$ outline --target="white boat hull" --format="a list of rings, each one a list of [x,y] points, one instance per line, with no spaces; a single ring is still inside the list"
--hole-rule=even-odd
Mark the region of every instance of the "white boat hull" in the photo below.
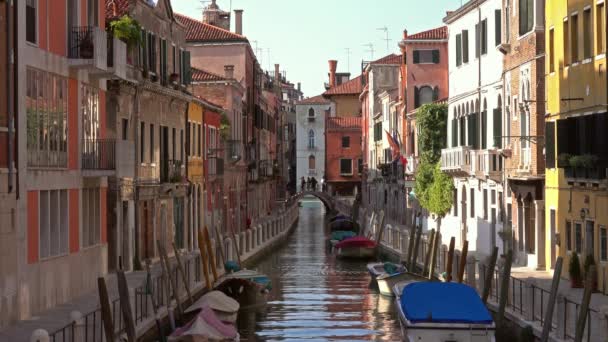
[[[405,281],[412,279],[412,275],[408,273],[398,273],[393,275],[382,275],[377,277],[376,280],[380,294],[387,296],[394,296],[393,288],[397,283]]]

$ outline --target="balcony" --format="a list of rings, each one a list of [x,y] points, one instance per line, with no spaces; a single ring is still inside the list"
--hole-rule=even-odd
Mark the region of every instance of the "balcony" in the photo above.
[[[27,162],[29,167],[38,168],[67,168],[67,152],[63,151],[53,150],[37,150],[28,148],[27,154],[28,158]]]
[[[494,149],[489,150],[481,150],[471,151],[471,158],[474,162],[472,169],[472,173],[474,173],[477,178],[484,179],[489,178],[496,181],[501,181],[501,178],[503,170],[503,162],[502,157],[498,150]]]
[[[471,170],[471,154],[470,156],[471,147],[467,146],[458,146],[460,147],[455,147],[443,149],[441,153],[441,170],[454,176],[467,176]]]
[[[225,150],[226,155],[225,156],[226,160],[232,163],[236,163],[242,159],[243,155],[243,145],[241,141],[239,140],[226,140],[228,141],[224,142]]]
[[[213,158],[208,160],[208,175],[211,176],[222,176],[224,173],[224,159],[222,158]]]
[[[93,71],[107,72],[107,55],[108,51],[107,46],[107,34],[105,30],[99,27],[84,26],[82,27],[72,27],[69,36],[69,45],[68,56],[70,66],[76,68],[89,68]]]
[[[182,161],[178,160],[170,160],[166,161],[161,161],[161,167],[160,171],[161,171],[160,179],[161,183],[181,183],[186,181],[185,168]]]
[[[413,155],[406,158],[407,159],[407,163],[405,171],[406,176],[407,175],[415,175],[419,162],[419,157]]]
[[[86,139],[82,141],[82,152],[81,156],[82,168],[84,170],[115,170],[116,152],[116,142],[112,139]]]
[[[107,44],[108,51],[107,58],[107,64],[108,72],[112,73],[116,77],[122,79],[127,79],[127,44],[119,39],[108,35]]]

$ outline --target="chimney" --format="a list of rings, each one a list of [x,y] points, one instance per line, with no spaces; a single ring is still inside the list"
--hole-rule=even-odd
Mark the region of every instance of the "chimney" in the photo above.
[[[297,88],[298,92],[301,92],[301,82],[298,82],[297,84]]]
[[[404,29],[403,34],[403,38],[404,40],[408,38],[408,34],[407,29]]]
[[[241,35],[243,34],[242,23],[243,10],[241,9],[236,9],[238,10],[234,10],[235,14],[235,33]]]
[[[277,80],[277,82],[281,82],[280,66],[279,64],[275,64],[275,80]]]
[[[332,88],[336,85],[336,74],[338,60],[329,60],[329,87]]]
[[[234,77],[234,65],[225,65],[224,68],[225,73],[225,77],[228,79],[233,79]]]

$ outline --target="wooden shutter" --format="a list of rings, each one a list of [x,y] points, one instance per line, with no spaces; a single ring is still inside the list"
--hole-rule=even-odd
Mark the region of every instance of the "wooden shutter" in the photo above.
[[[413,62],[414,64],[418,64],[420,60],[420,54],[418,50],[414,50],[413,53]]]
[[[417,107],[418,109],[420,100],[419,97],[419,89],[418,87],[414,87],[414,105],[416,109]]]
[[[139,45],[139,66],[143,68],[143,69],[147,69],[147,52],[146,54],[147,48],[147,37],[146,32],[143,28],[140,32],[141,39],[141,43]]]
[[[468,30],[463,30],[462,33],[462,59],[464,63],[468,63],[469,61],[469,47]]]
[[[488,38],[487,35],[487,19],[485,19],[482,21],[481,28],[481,54],[483,55],[487,53]]]
[[[495,45],[497,45],[501,44],[502,26],[501,14],[501,10],[497,9],[496,11],[495,9]]]
[[[452,147],[456,147],[458,142],[458,126],[457,128],[458,119],[454,118],[453,120],[452,118],[452,137],[451,141],[452,143]]]
[[[555,151],[555,122],[546,122],[545,127],[545,148],[546,168],[555,168],[556,164]]]
[[[462,64],[462,38],[461,34],[457,34],[456,37],[456,65],[459,66]]]
[[[439,89],[437,85],[435,88],[434,86],[433,93],[433,101],[437,101],[439,98]]]
[[[481,145],[482,149],[487,149],[487,127],[488,129],[487,121],[488,123],[487,116],[487,110],[483,110],[481,114],[481,120],[479,124],[481,127]]]
[[[438,50],[432,50],[432,59],[434,64],[438,64],[440,61],[440,51]]]
[[[479,23],[475,25],[475,56],[478,57],[480,56],[481,47],[480,44],[480,25]]]
[[[162,84],[167,82],[167,44],[165,39],[161,39],[161,63],[160,68],[161,80]]]
[[[494,146],[498,148],[502,148],[502,110],[499,108],[493,110],[493,134]]]
[[[184,58],[183,62],[184,74],[184,84],[188,86],[191,82],[191,62],[190,60],[191,56],[190,51],[184,51]]]

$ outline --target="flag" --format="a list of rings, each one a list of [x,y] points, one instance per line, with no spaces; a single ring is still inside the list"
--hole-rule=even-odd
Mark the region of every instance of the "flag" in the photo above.
[[[392,152],[393,161],[400,161],[404,167],[407,163],[407,160],[403,154],[401,153],[401,149],[400,145],[398,141],[398,137],[394,137],[389,134],[389,132],[385,130],[389,144],[391,148]]]

